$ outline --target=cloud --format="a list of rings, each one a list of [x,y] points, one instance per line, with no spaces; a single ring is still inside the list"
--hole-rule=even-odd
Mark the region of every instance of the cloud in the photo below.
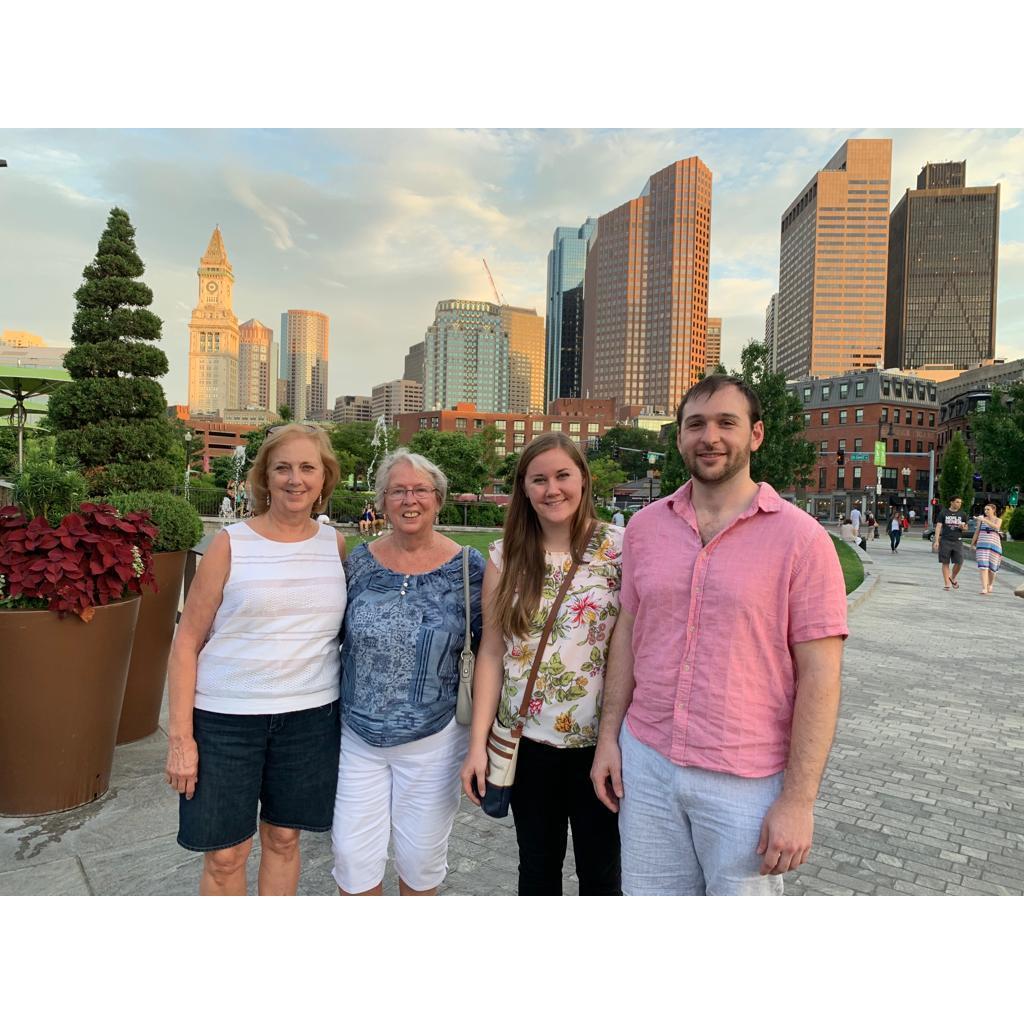
[[[271,238],[273,244],[279,251],[288,251],[296,247],[287,221],[287,208],[273,208],[257,196],[249,181],[245,179],[239,171],[232,169],[225,174],[231,195],[256,215]],[[293,218],[304,224],[303,220],[293,215]]]

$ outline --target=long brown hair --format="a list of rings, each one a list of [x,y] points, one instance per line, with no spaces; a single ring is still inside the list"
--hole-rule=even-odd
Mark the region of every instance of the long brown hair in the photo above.
[[[580,471],[582,479],[581,500],[571,522],[570,543],[573,556],[577,561],[582,559],[589,529],[594,516],[591,475],[586,460],[575,443],[562,433],[547,433],[536,436],[525,448],[518,459],[512,498],[505,520],[502,549],[502,569],[498,587],[493,597],[492,614],[506,640],[527,635],[539,607],[545,572],[544,546],[541,525],[526,492],[525,479],[530,463],[539,455],[556,448],[567,452]]]

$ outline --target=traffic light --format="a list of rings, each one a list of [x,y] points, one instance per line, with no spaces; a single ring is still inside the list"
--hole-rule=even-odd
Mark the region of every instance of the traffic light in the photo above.
[[[845,467],[845,451],[841,449],[837,451],[836,458],[836,463],[838,467]]]

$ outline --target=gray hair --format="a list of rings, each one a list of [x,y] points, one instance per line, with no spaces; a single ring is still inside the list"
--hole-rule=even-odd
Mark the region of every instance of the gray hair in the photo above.
[[[383,509],[385,493],[391,472],[398,463],[404,462],[410,465],[413,469],[430,477],[443,505],[446,499],[448,481],[446,476],[440,468],[424,456],[412,452],[404,446],[393,451],[382,461],[375,474],[375,500],[377,509]]]

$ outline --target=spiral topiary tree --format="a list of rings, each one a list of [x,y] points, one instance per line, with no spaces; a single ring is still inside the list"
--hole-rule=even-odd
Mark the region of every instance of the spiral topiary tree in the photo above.
[[[72,330],[73,347],[63,363],[73,379],[50,396],[48,413],[60,455],[76,460],[89,482],[90,493],[168,489],[177,481],[177,445],[167,416],[164,391],[156,379],[168,371],[167,356],[148,342],[161,338],[162,320],[148,309],[153,299],[152,290],[140,280],[145,269],[136,249],[135,232],[126,211],[115,207],[110,214],[93,262],[83,269],[84,282],[75,294],[77,309]]]

